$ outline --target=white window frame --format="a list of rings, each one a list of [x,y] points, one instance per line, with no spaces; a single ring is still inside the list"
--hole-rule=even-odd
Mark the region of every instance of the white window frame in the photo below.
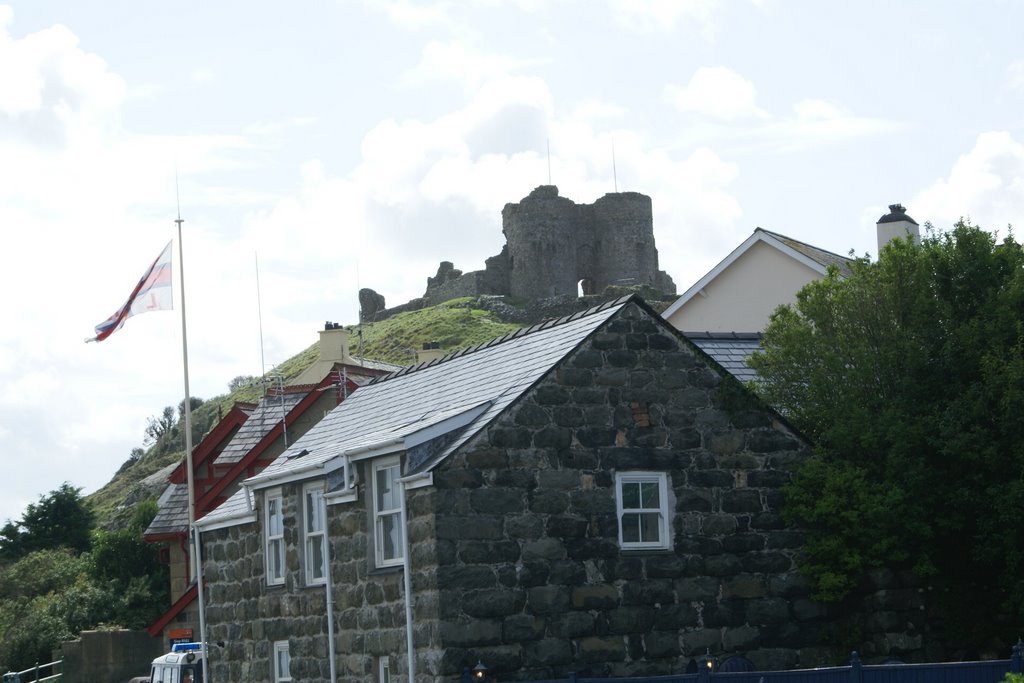
[[[401,485],[397,482],[401,475],[401,462],[399,456],[377,459],[372,463],[371,486],[373,517],[375,567],[401,566],[403,563],[404,531],[401,518]],[[386,470],[394,470],[391,482],[396,501],[393,502],[394,507],[383,508],[380,498],[378,475]],[[389,519],[397,531],[397,537],[395,541],[394,556],[385,557],[384,528]]]
[[[671,542],[667,472],[657,472],[629,471],[615,473],[615,488],[619,546],[624,550],[663,550],[671,548]],[[658,500],[656,505],[643,505],[643,500],[638,507],[625,507],[624,486],[643,485],[657,485]],[[642,516],[658,515],[655,527],[658,535],[658,539],[624,540],[624,529],[629,526],[635,526],[639,531]]]
[[[305,576],[307,585],[321,585],[326,583],[326,564],[329,554],[327,541],[326,526],[326,506],[324,502],[324,487],[322,483],[308,484],[303,489],[303,523]],[[318,543],[320,548],[320,562],[315,561],[315,549]]]
[[[275,683],[284,683],[292,680],[290,669],[290,653],[288,641],[275,641],[273,644],[272,672]]]
[[[264,524],[265,568],[267,585],[280,585],[284,583],[285,565],[286,556],[285,551],[283,503],[283,495],[281,489],[274,489],[264,492]],[[273,569],[276,566],[280,568],[280,576],[273,575]],[[277,559],[276,563],[272,560]]]
[[[382,656],[378,658],[378,683],[391,683],[390,666],[390,657],[386,656]]]

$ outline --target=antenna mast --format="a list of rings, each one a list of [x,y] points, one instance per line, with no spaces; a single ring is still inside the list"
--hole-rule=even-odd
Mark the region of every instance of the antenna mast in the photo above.
[[[548,176],[548,184],[550,185],[552,184],[551,165],[550,144],[550,140],[548,137],[547,142],[547,154]]]
[[[254,252],[255,260],[256,290],[257,295],[258,317],[260,345],[261,365],[261,378],[265,378],[266,370],[264,352],[264,345],[262,325],[261,299],[259,273],[258,256],[258,252]],[[266,396],[266,383],[264,380],[261,384],[263,396]]]
[[[617,177],[616,164],[615,153],[614,138],[612,138],[611,142],[611,146],[613,169],[613,178],[614,190],[617,194]]]

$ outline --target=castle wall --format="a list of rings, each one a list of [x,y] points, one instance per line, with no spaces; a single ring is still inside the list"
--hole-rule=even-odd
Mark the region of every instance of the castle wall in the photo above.
[[[540,186],[518,204],[507,204],[503,210],[503,231],[506,237],[510,262],[509,289],[511,296],[532,299],[577,293],[578,281],[577,247],[579,242],[579,234],[587,229],[579,206],[567,198],[559,197],[555,186]]]
[[[630,192],[604,195],[593,204],[593,232],[598,246],[595,250],[594,277],[596,287],[598,291],[611,284],[630,284],[654,286],[656,281],[658,258],[653,235],[652,205],[650,197],[639,193]]]

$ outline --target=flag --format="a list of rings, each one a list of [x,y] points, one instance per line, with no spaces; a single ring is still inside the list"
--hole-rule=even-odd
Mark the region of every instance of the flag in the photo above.
[[[104,340],[123,325],[126,319],[134,315],[155,310],[171,310],[173,306],[171,267],[172,242],[168,243],[161,253],[142,276],[126,302],[109,318],[95,327],[96,337],[86,340],[87,342]]]

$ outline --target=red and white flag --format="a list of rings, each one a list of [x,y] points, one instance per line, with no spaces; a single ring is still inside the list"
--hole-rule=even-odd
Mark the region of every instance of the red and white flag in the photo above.
[[[105,321],[95,327],[96,337],[86,340],[87,342],[104,340],[123,325],[126,319],[134,315],[155,310],[169,310],[173,308],[173,293],[171,267],[172,242],[168,243],[161,253],[143,275],[126,302],[112,315]]]

